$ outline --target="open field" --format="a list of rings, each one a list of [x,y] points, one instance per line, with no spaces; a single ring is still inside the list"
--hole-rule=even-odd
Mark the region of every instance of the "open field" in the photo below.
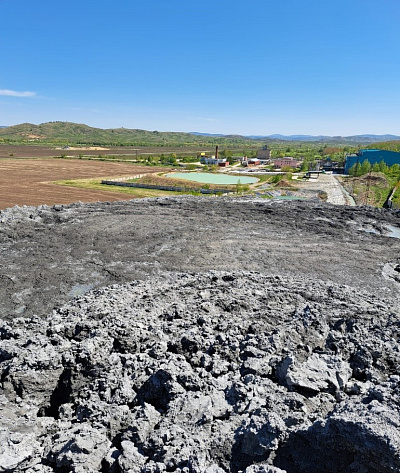
[[[65,180],[88,179],[130,176],[140,174],[158,172],[156,167],[137,166],[132,164],[97,162],[81,160],[41,159],[18,159],[11,158],[0,160],[0,210],[17,205],[31,205],[35,206],[45,204],[49,205],[73,203],[79,201],[89,202],[127,200],[144,195],[135,195],[135,193],[121,193],[118,189],[102,190],[96,187],[88,188],[81,188],[56,185],[53,181]]]
[[[27,145],[0,145],[0,158],[34,158],[57,157],[63,155],[75,157],[79,157],[80,155],[96,157],[100,155],[119,155],[133,158],[142,155],[154,155],[174,153],[178,155],[195,154],[200,151],[206,151],[213,152],[215,148],[206,149],[192,146],[184,147],[110,147],[103,146],[99,147],[92,147],[86,146],[63,149],[59,147],[53,146]]]
[[[140,182],[156,185],[180,185],[185,181],[166,179],[155,174],[166,171],[166,167],[146,166],[130,163],[123,163],[75,159],[59,159],[58,158],[6,158],[0,159],[0,210],[18,205],[42,205],[67,204],[75,202],[97,202],[125,200],[147,197],[157,197],[174,193],[160,190],[131,188],[112,186],[104,186],[100,183],[102,179],[130,177],[138,175],[147,175]],[[311,190],[315,190],[316,194],[319,189],[324,190],[328,193],[328,202],[339,204],[348,203],[342,197],[342,192],[339,192],[339,201],[332,193],[338,186],[337,180],[330,176],[321,178],[315,183],[305,183],[296,181],[296,185],[306,189],[312,184]],[[204,184],[190,182],[190,186],[195,190],[201,188]],[[334,190],[330,188],[331,183],[324,180],[331,180],[336,186]],[[236,186],[231,186],[233,192],[237,191]],[[211,188],[219,186],[207,185]]]

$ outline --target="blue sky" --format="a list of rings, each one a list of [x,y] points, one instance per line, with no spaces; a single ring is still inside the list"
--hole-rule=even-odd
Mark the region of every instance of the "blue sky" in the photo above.
[[[38,123],[58,120],[82,123],[101,128],[121,127],[165,131],[193,131],[230,134],[313,134],[346,135],[366,133],[385,133],[400,134],[400,2],[396,0],[168,0],[71,0],[64,2],[53,0],[0,0],[0,125],[12,125],[25,122]]]

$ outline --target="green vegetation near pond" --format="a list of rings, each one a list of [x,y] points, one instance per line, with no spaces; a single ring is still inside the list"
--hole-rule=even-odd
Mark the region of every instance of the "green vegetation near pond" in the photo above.
[[[165,191],[154,189],[137,188],[129,187],[106,186],[103,184],[101,184],[101,179],[78,179],[76,180],[66,180],[54,181],[54,184],[85,189],[111,192],[123,194],[127,194],[132,195],[132,198],[137,198],[158,197],[177,194],[182,194],[182,192]]]

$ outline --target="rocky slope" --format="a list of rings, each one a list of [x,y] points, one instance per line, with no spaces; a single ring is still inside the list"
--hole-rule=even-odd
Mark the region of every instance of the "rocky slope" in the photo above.
[[[239,201],[216,199],[162,199],[153,201],[106,205],[76,205],[63,208],[13,209],[0,213],[2,262],[2,320],[0,324],[0,471],[31,472],[198,472],[377,473],[400,471],[400,369],[399,239],[386,237],[398,227],[399,215],[392,212],[314,204],[271,204],[260,201]],[[83,293],[73,299],[74,289]]]

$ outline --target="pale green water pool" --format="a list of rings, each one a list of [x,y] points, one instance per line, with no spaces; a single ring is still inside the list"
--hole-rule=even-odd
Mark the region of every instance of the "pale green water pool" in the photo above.
[[[172,173],[165,175],[168,177],[178,179],[183,179],[206,184],[232,185],[241,184],[253,184],[259,180],[253,177],[245,176],[235,176],[226,174],[210,173],[194,172],[196,173],[181,173]]]

